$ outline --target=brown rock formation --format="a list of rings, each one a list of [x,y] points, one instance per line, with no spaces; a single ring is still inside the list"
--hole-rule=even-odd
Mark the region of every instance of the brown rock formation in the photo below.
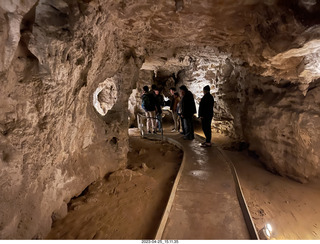
[[[148,0],[135,1],[59,0],[26,0],[22,1],[0,1],[0,75],[1,93],[0,116],[0,176],[1,181],[0,208],[0,238],[42,238],[50,229],[51,217],[63,216],[68,201],[95,180],[109,172],[125,167],[128,148],[127,135],[129,107],[130,111],[130,125],[134,120],[134,114],[139,108],[140,88],[145,84],[151,84],[152,74],[168,78],[173,75],[169,83],[186,84],[193,92],[199,102],[202,86],[210,84],[216,100],[214,125],[219,131],[249,143],[251,149],[256,151],[269,168],[300,181],[305,181],[320,176],[319,80],[320,76],[319,51],[320,47],[319,2],[311,0],[270,0],[266,1],[252,0],[231,1],[169,0],[154,1]],[[100,115],[93,106],[93,101],[100,102],[105,115]],[[100,95],[96,92],[100,84],[104,84]]]
[[[2,36],[6,55],[2,56],[1,87],[1,188],[0,238],[42,238],[49,232],[51,224],[51,215],[55,216],[65,208],[70,198],[81,193],[85,187],[108,172],[113,171],[125,166],[128,146],[126,105],[138,74],[136,60],[117,47],[116,34],[112,25],[102,32],[99,26],[95,25],[97,21],[106,21],[106,16],[92,13],[89,17],[83,13],[85,4],[69,3],[62,1],[40,1],[34,8],[35,0],[23,8],[19,5],[11,9],[1,6],[4,16],[17,16],[14,23],[20,28],[15,33],[10,21],[2,26],[7,27],[8,32],[3,31]],[[93,93],[99,84],[109,77],[117,81],[118,99],[103,118],[93,109]]]

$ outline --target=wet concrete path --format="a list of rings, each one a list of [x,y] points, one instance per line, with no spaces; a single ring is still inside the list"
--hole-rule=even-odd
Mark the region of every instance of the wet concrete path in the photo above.
[[[214,145],[209,148],[204,148],[200,147],[201,139],[197,136],[194,141],[183,140],[180,134],[172,133],[168,133],[164,135],[171,142],[176,144],[183,149],[184,153],[183,161],[171,194],[167,208],[165,212],[157,234],[156,239],[176,239],[180,240],[187,239],[227,239],[231,240],[240,239],[250,239],[237,197],[234,180],[229,166],[226,160]]]

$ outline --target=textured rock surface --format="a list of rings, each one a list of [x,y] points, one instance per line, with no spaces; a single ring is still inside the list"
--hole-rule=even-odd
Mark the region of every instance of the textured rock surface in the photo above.
[[[11,27],[12,23],[7,19],[3,24],[2,43],[1,47],[5,49],[1,65],[1,115],[0,119],[1,133],[0,143],[1,161],[1,183],[0,238],[42,238],[49,232],[51,224],[51,215],[55,217],[62,213],[71,197],[79,194],[92,182],[110,172],[125,166],[128,147],[127,126],[128,128],[126,104],[138,74],[140,64],[136,64],[134,59],[116,42],[117,34],[111,23],[106,23],[107,17],[94,6],[90,6],[84,3],[67,3],[63,1],[40,1],[34,9],[35,1],[24,1],[10,8],[1,1],[1,10],[5,16],[13,16],[15,25]],[[101,117],[94,109],[92,95],[98,85],[110,77],[116,81],[118,97],[105,116]],[[97,22],[110,25],[103,33]]]
[[[307,181],[315,177],[319,177],[320,154],[319,149],[320,142],[319,137],[319,124],[320,120],[319,99],[319,87],[315,84],[314,89],[310,89],[304,97],[297,85],[289,85],[287,84],[275,86],[273,80],[261,80],[257,83],[255,88],[249,88],[246,103],[246,113],[243,117],[244,136],[250,143],[250,148],[258,153],[265,164],[272,170],[281,174],[302,182]]]
[[[241,141],[247,141],[251,149],[257,152],[267,167],[277,172],[303,182],[320,175],[319,158],[319,136],[318,127],[320,111],[315,99],[311,102],[310,95],[315,98],[320,74],[318,56],[319,33],[319,3],[312,1],[232,1],[219,2],[213,1],[201,4],[196,1],[183,1],[183,6],[176,14],[169,12],[157,12],[156,15],[161,15],[161,22],[167,23],[168,28],[162,28],[155,24],[151,30],[153,41],[162,40],[161,46],[172,40],[171,46],[161,50],[155,48],[142,67],[158,71],[165,70],[175,72],[178,77],[178,85],[185,84],[194,92],[197,102],[202,97],[202,86],[210,84],[216,101],[214,126],[218,132],[222,132]],[[167,62],[172,56],[182,62],[173,66]],[[191,63],[184,66],[183,61],[188,57]]]
[[[68,200],[79,193],[89,184],[107,173],[125,166],[128,147],[127,125],[134,123],[135,113],[139,108],[141,87],[154,79],[161,82],[161,76],[171,80],[163,82],[166,89],[174,84],[187,84],[199,102],[202,87],[209,83],[216,98],[214,126],[217,130],[250,144],[250,148],[258,153],[269,168],[300,181],[304,181],[320,175],[319,154],[319,81],[320,73],[319,60],[320,36],[319,5],[317,1],[297,0],[261,1],[257,0],[225,1],[181,0],[142,1],[54,0],[14,0],[0,2],[0,91],[1,97],[0,112],[0,179],[1,185],[0,200],[0,238],[41,238],[50,230],[51,219],[64,214]],[[96,97],[103,106],[105,115],[101,116],[93,107],[94,91],[106,80],[104,93]]]

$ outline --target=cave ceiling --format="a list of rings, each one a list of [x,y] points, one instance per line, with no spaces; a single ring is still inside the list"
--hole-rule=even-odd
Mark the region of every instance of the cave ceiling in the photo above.
[[[284,79],[300,84],[302,90],[307,88],[310,82],[320,77],[319,51],[320,47],[320,20],[319,1],[313,0],[295,0],[291,1],[281,0],[243,0],[239,1],[229,0],[218,1],[206,0],[163,0],[159,1],[149,0],[142,0],[138,1],[114,1],[108,5],[108,19],[113,21],[119,31],[118,34],[121,38],[122,45],[128,48],[134,49],[137,55],[145,57],[143,69],[152,70],[166,69],[175,73],[189,64],[190,59],[201,56],[211,58],[222,53],[228,53],[233,59],[250,66],[253,72],[266,76],[271,76],[277,81]]]
[[[20,28],[21,40],[27,43],[30,38],[29,49],[33,55],[39,56],[37,45],[46,40],[43,36],[39,35],[37,29],[42,28],[47,32],[47,36],[53,36],[60,40],[68,41],[68,38],[79,39],[83,38],[81,32],[77,33],[78,28],[87,28],[87,34],[93,33],[93,42],[96,37],[96,29],[114,36],[113,41],[118,49],[142,59],[142,69],[158,72],[176,73],[192,64],[194,60],[201,58],[210,62],[232,59],[234,63],[248,67],[251,73],[273,78],[277,83],[286,80],[298,84],[302,91],[306,91],[311,82],[320,78],[320,64],[319,60],[320,40],[320,0],[165,0],[117,0],[113,1],[105,0],[28,0],[23,2],[28,6],[36,5],[23,18]],[[12,21],[10,23],[10,39],[13,46],[17,46],[19,40],[18,35],[19,21]],[[9,1],[1,4],[0,13],[4,11],[14,12],[14,6],[19,6],[15,3]],[[0,65],[0,70],[7,68],[12,59],[9,52],[7,58]],[[21,6],[21,11],[7,18],[21,18],[24,10]],[[33,32],[29,24],[33,22],[36,15]],[[24,38],[28,32],[32,32],[32,37]],[[83,43],[82,45],[90,47],[90,43]]]

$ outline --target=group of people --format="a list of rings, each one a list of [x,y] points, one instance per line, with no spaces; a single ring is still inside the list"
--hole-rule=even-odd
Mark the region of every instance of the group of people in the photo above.
[[[174,123],[174,127],[170,132],[180,132],[180,126],[181,128],[181,133],[185,140],[193,140],[194,138],[193,116],[196,112],[196,108],[193,94],[185,85],[179,86],[180,94],[177,92],[175,87],[170,88],[171,97],[170,110],[171,110]],[[143,86],[142,107],[145,111],[147,119],[147,129],[150,134],[152,129],[152,133],[156,133],[157,123],[158,121],[158,127],[159,131],[162,130],[161,118],[162,114],[162,110],[161,108],[164,104],[164,99],[159,90],[154,84],[150,92],[148,86]],[[207,140],[200,145],[204,147],[211,147],[211,124],[213,116],[213,111],[214,101],[213,97],[210,93],[210,86],[206,85],[203,89],[204,94],[200,102],[199,107],[198,115],[201,120],[202,129]]]
[[[152,85],[152,88],[149,92],[149,87],[144,85],[143,89],[142,102],[142,107],[144,110],[146,114],[147,120],[147,127],[148,133],[152,133],[156,134],[158,129],[158,131],[162,131],[162,106],[164,106],[164,99],[162,94],[161,96],[159,89],[154,85]]]

